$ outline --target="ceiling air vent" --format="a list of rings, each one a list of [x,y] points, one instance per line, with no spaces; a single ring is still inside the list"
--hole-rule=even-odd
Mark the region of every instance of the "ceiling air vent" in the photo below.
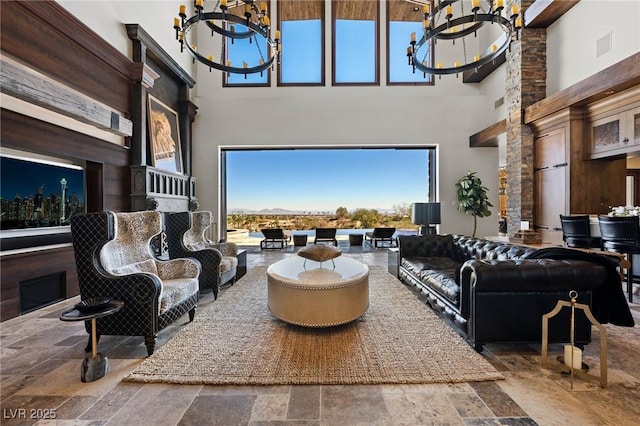
[[[498,99],[494,102],[494,109],[496,109],[504,105],[504,97],[502,97]]]

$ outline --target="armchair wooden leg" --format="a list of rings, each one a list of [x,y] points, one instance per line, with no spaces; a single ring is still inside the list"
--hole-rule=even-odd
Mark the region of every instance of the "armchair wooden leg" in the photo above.
[[[154,352],[155,348],[156,338],[157,334],[156,336],[155,334],[150,336],[145,336],[145,344],[147,348],[147,352],[150,357]]]
[[[196,306],[189,311],[189,322],[192,322],[195,316],[196,310]]]

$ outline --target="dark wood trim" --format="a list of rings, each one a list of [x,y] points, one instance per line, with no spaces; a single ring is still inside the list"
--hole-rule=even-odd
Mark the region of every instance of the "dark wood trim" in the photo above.
[[[506,119],[504,119],[492,125],[469,137],[469,145],[471,148],[480,147],[498,147],[498,136],[506,132]]]
[[[567,88],[549,96],[542,100],[526,108],[524,112],[524,123],[527,124],[571,106],[583,106],[604,98],[613,94],[640,84],[640,51],[625,59]]]
[[[132,63],[129,59],[56,2],[52,1],[23,2],[15,1],[3,1],[1,17],[1,42],[3,52],[66,85],[125,114],[129,112],[130,82],[132,74]]]
[[[185,84],[190,88],[194,87],[196,82],[150,35],[138,24],[125,24],[128,36],[133,41],[139,43],[146,48],[142,49],[138,46],[135,51],[136,52],[134,61],[138,63],[146,63],[145,53],[157,63],[165,66],[167,71],[179,78]]]
[[[42,249],[16,254],[3,255],[1,259],[2,267],[0,271],[1,275],[0,298],[0,322],[15,317],[20,314],[20,282],[59,272],[64,272],[66,280],[66,299],[79,294],[79,290],[73,247],[69,245],[64,247],[49,249]]]
[[[100,163],[108,162],[114,165],[124,167],[129,165],[129,152],[127,148],[86,135],[2,108],[0,133],[3,146],[25,151],[73,160],[85,160]]]
[[[637,206],[640,202],[640,170],[636,169],[627,169],[626,175],[633,177],[633,196],[632,205]]]
[[[526,28],[547,28],[565,13],[579,2],[579,0],[536,0],[525,10],[524,17],[524,24]]]

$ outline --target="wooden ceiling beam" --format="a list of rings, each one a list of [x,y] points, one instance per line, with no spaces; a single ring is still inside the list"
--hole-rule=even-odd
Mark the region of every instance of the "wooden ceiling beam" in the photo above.
[[[524,122],[528,124],[536,120],[571,106],[583,106],[604,98],[615,92],[624,90],[640,84],[640,51],[599,72],[577,83],[551,95],[540,101],[526,108],[524,112]]]
[[[469,145],[471,148],[478,147],[498,147],[499,143],[498,136],[506,132],[506,119],[504,119],[492,125],[469,137]]]
[[[565,13],[579,2],[579,0],[536,0],[525,10],[524,17],[525,28],[547,28],[563,15]]]

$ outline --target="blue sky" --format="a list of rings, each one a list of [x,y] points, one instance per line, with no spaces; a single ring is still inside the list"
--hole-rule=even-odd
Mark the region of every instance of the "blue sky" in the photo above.
[[[44,195],[57,194],[61,192],[61,187],[60,182],[63,177],[67,182],[67,195],[69,196],[75,193],[80,199],[84,199],[83,186],[84,188],[84,171],[66,167],[21,160],[2,156],[2,160],[0,164],[1,172],[0,178],[1,186],[1,195],[3,199],[12,200],[18,194],[23,197],[37,194],[40,185],[44,185]]]
[[[391,209],[395,205],[428,200],[428,153],[427,149],[303,149],[295,150],[227,151],[227,204],[229,213],[234,209],[259,210],[277,208],[306,211],[334,211],[339,207],[345,207],[351,211],[357,208]]]

